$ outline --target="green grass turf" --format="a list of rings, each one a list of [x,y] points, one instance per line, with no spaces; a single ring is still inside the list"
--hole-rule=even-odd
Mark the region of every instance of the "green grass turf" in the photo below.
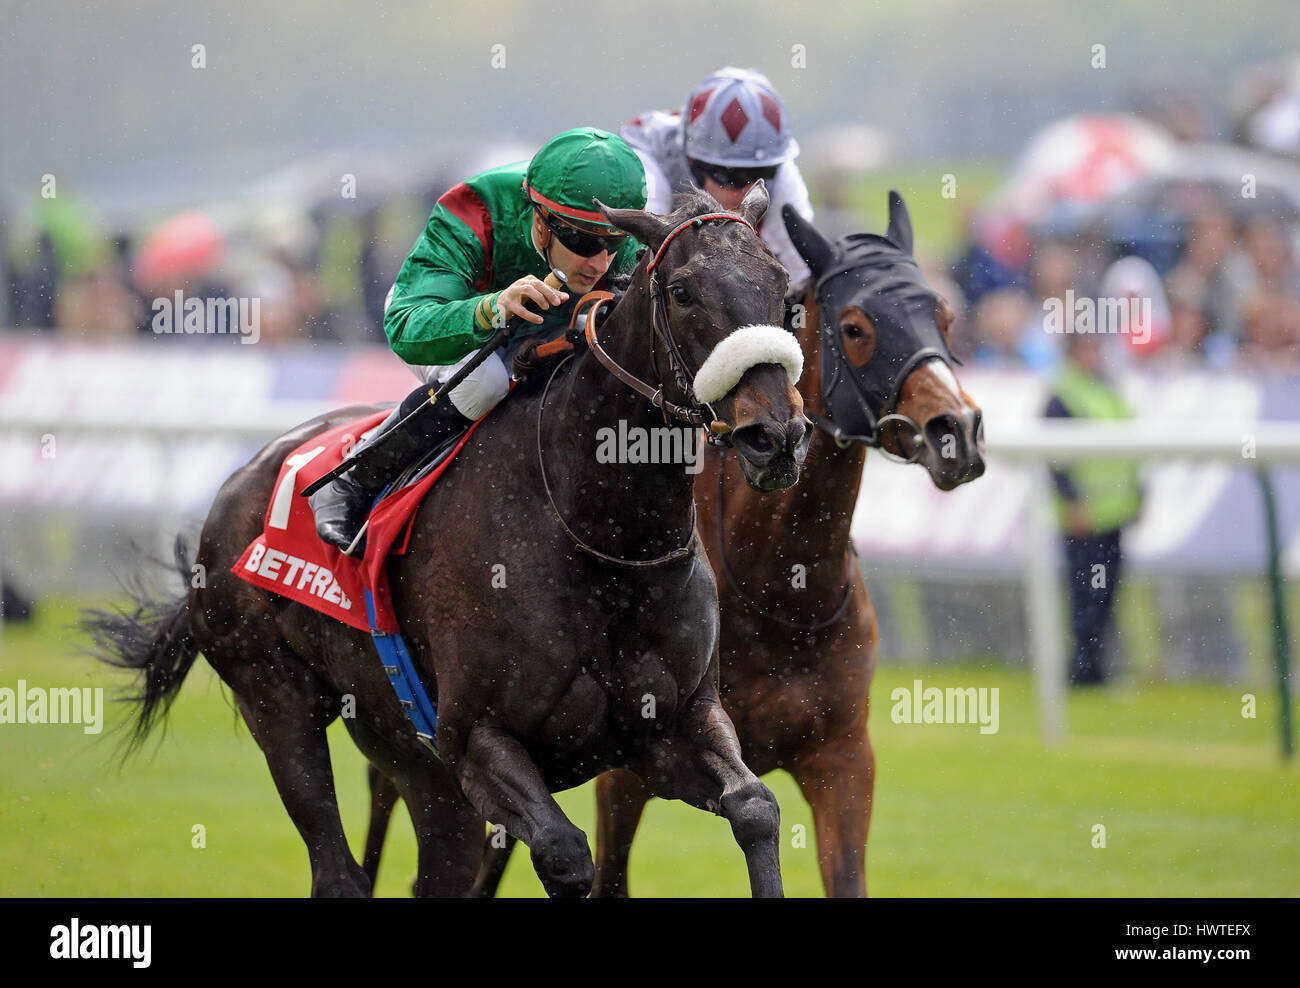
[[[1241,686],[1213,684],[1139,685],[1070,696],[1068,740],[1051,749],[1040,741],[1031,679],[1020,673],[972,665],[919,671],[885,665],[877,675],[871,728],[879,763],[876,807],[868,856],[870,891],[883,896],[1262,896],[1300,895],[1300,776],[1277,755],[1275,698],[1258,688],[1258,718],[1241,717]],[[260,754],[215,676],[201,659],[181,691],[165,737],[122,766],[117,757],[124,706],[110,704],[108,729],[93,737],[74,725],[0,725],[0,896],[300,896],[310,889],[307,855],[276,794]],[[744,865],[725,821],[677,803],[654,801],[648,809],[632,858],[632,892],[645,896],[736,896],[748,894]],[[121,678],[77,653],[73,604],[52,601],[32,627],[7,626],[0,635],[0,687],[121,685]],[[893,724],[889,691],[918,677],[937,686],[997,686],[1000,690],[1000,732],[986,737],[974,727]],[[787,775],[766,777],[782,806],[782,862],[787,895],[820,895],[809,812]],[[330,733],[345,825],[355,849],[363,837],[367,808],[363,761],[337,722]],[[398,810],[377,894],[407,896],[416,856],[410,821]],[[503,894],[534,897],[542,892],[524,854],[517,852],[505,879]],[[590,835],[593,829],[593,797],[589,785],[558,797],[570,817]],[[1106,827],[1106,848],[1091,846],[1096,823]],[[206,848],[191,847],[194,825],[205,827]],[[797,826],[807,828],[807,847],[794,847]]]

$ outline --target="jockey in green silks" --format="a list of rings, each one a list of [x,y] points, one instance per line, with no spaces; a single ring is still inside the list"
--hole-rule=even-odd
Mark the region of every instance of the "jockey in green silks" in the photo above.
[[[641,160],[620,137],[592,128],[577,128],[553,137],[528,161],[490,169],[457,184],[438,200],[426,227],[402,266],[386,304],[384,326],[391,347],[424,381],[352,454],[357,456],[419,406],[513,316],[523,321],[502,350],[488,358],[429,412],[402,428],[402,434],[309,498],[321,539],[346,551],[363,526],[374,498],[418,454],[461,432],[496,405],[509,391],[510,373],[502,354],[524,339],[561,332],[577,299],[604,284],[607,274],[629,272],[635,265],[636,242],[614,230],[594,203],[595,198],[613,208],[645,208],[646,180]],[[541,280],[555,269],[562,273],[568,291],[557,290]]]

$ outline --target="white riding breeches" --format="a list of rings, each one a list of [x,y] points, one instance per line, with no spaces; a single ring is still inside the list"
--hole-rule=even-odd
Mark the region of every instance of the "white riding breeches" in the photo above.
[[[499,353],[493,353],[450,393],[452,403],[464,416],[476,420],[484,415],[503,399],[510,389],[510,374]],[[454,365],[413,366],[413,369],[424,383],[432,385],[445,383],[466,363],[476,355],[476,350]]]

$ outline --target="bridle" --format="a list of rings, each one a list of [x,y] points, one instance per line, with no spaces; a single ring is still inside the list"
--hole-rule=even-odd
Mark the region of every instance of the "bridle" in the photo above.
[[[588,313],[585,331],[586,344],[599,362],[617,378],[647,399],[664,414],[666,420],[673,418],[694,428],[708,426],[707,438],[710,443],[729,446],[730,427],[717,416],[710,405],[697,399],[693,387],[694,375],[673,336],[666,314],[666,304],[657,277],[656,269],[667,248],[679,234],[693,225],[700,226],[706,221],[719,220],[740,222],[753,231],[753,226],[741,216],[726,212],[713,212],[693,217],[678,224],[667,236],[648,265],[652,333],[651,342],[652,363],[661,382],[657,388],[645,383],[621,366],[601,347],[597,335],[597,309],[612,300],[612,296],[597,300]],[[553,368],[542,394],[538,409],[537,434],[538,461],[544,490],[553,513],[565,533],[577,548],[600,561],[629,568],[650,568],[669,564],[693,553],[698,536],[695,530],[696,508],[692,497],[690,531],[685,544],[661,556],[647,560],[630,560],[604,553],[585,542],[565,522],[557,506],[547,476],[542,445],[543,414],[552,384],[559,371],[571,358],[571,354]],[[687,406],[678,405],[665,399],[655,349],[656,337],[668,353],[677,386],[686,397]]]
[[[693,387],[695,376],[673,335],[667,316],[667,304],[657,270],[660,261],[675,237],[693,225],[698,227],[707,221],[718,220],[739,222],[755,233],[753,225],[743,217],[729,212],[711,212],[692,217],[680,223],[670,231],[647,266],[651,312],[651,362],[660,383],[654,387],[642,381],[620,365],[601,347],[596,334],[595,312],[589,313],[586,330],[586,340],[589,348],[605,368],[663,412],[666,421],[671,418],[695,428],[707,427],[706,439],[710,444],[728,446],[731,427],[720,418],[709,404],[698,400]],[[657,340],[666,351],[677,389],[685,396],[686,405],[679,405],[665,399],[656,345]]]
[[[920,347],[894,361],[887,359],[894,354],[875,354],[863,375],[854,372],[833,319],[819,319],[823,399],[830,416],[807,412],[818,426],[828,433],[841,449],[855,443],[877,448],[885,457],[906,463],[915,462],[924,451],[924,434],[919,424],[909,416],[897,411],[903,386],[909,375],[921,364],[932,359],[938,359],[950,367],[956,361],[940,333],[935,342]],[[891,424],[908,426],[913,436],[915,451],[909,456],[893,453],[881,444],[882,431]],[[851,272],[860,272],[864,266],[861,258],[849,257],[820,275],[813,289],[823,312],[827,309],[821,302],[823,287],[833,279]],[[922,340],[918,333],[899,332],[888,336],[913,337],[902,341],[906,346]],[[911,257],[892,258],[892,264],[915,264]],[[877,333],[878,350],[885,334]],[[890,301],[898,309],[898,301]]]
[[[537,430],[537,453],[543,487],[553,514],[565,533],[577,548],[600,561],[629,568],[651,568],[671,563],[693,553],[698,536],[695,531],[696,519],[695,499],[691,499],[691,519],[689,529],[690,533],[685,544],[663,555],[647,560],[630,560],[610,555],[594,548],[579,537],[566,523],[557,506],[547,475],[542,444],[543,426],[543,414],[552,384],[559,371],[573,358],[571,353],[555,366],[548,378],[538,407]],[[593,321],[589,315],[588,326]]]

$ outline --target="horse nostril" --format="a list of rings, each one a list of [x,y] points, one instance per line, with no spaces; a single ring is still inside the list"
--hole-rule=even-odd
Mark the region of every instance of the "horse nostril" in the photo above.
[[[797,463],[802,465],[810,448],[813,432],[813,423],[806,418],[800,421],[792,422],[787,429],[787,451],[792,453]]]
[[[784,448],[788,453],[800,448],[808,437],[811,429],[811,423],[806,420],[793,421],[786,427]]]
[[[970,423],[970,433],[972,440],[972,444],[978,455],[983,448],[985,439],[984,432],[984,423],[981,409],[974,409],[966,414]]]
[[[784,434],[765,424],[755,423],[736,429],[732,434],[731,439],[733,447],[748,460],[761,465],[767,463],[778,451],[780,444],[784,442]]]
[[[964,446],[964,432],[954,415],[942,413],[931,418],[924,427],[925,438],[928,444],[937,452],[941,459],[948,460],[958,459]]]

